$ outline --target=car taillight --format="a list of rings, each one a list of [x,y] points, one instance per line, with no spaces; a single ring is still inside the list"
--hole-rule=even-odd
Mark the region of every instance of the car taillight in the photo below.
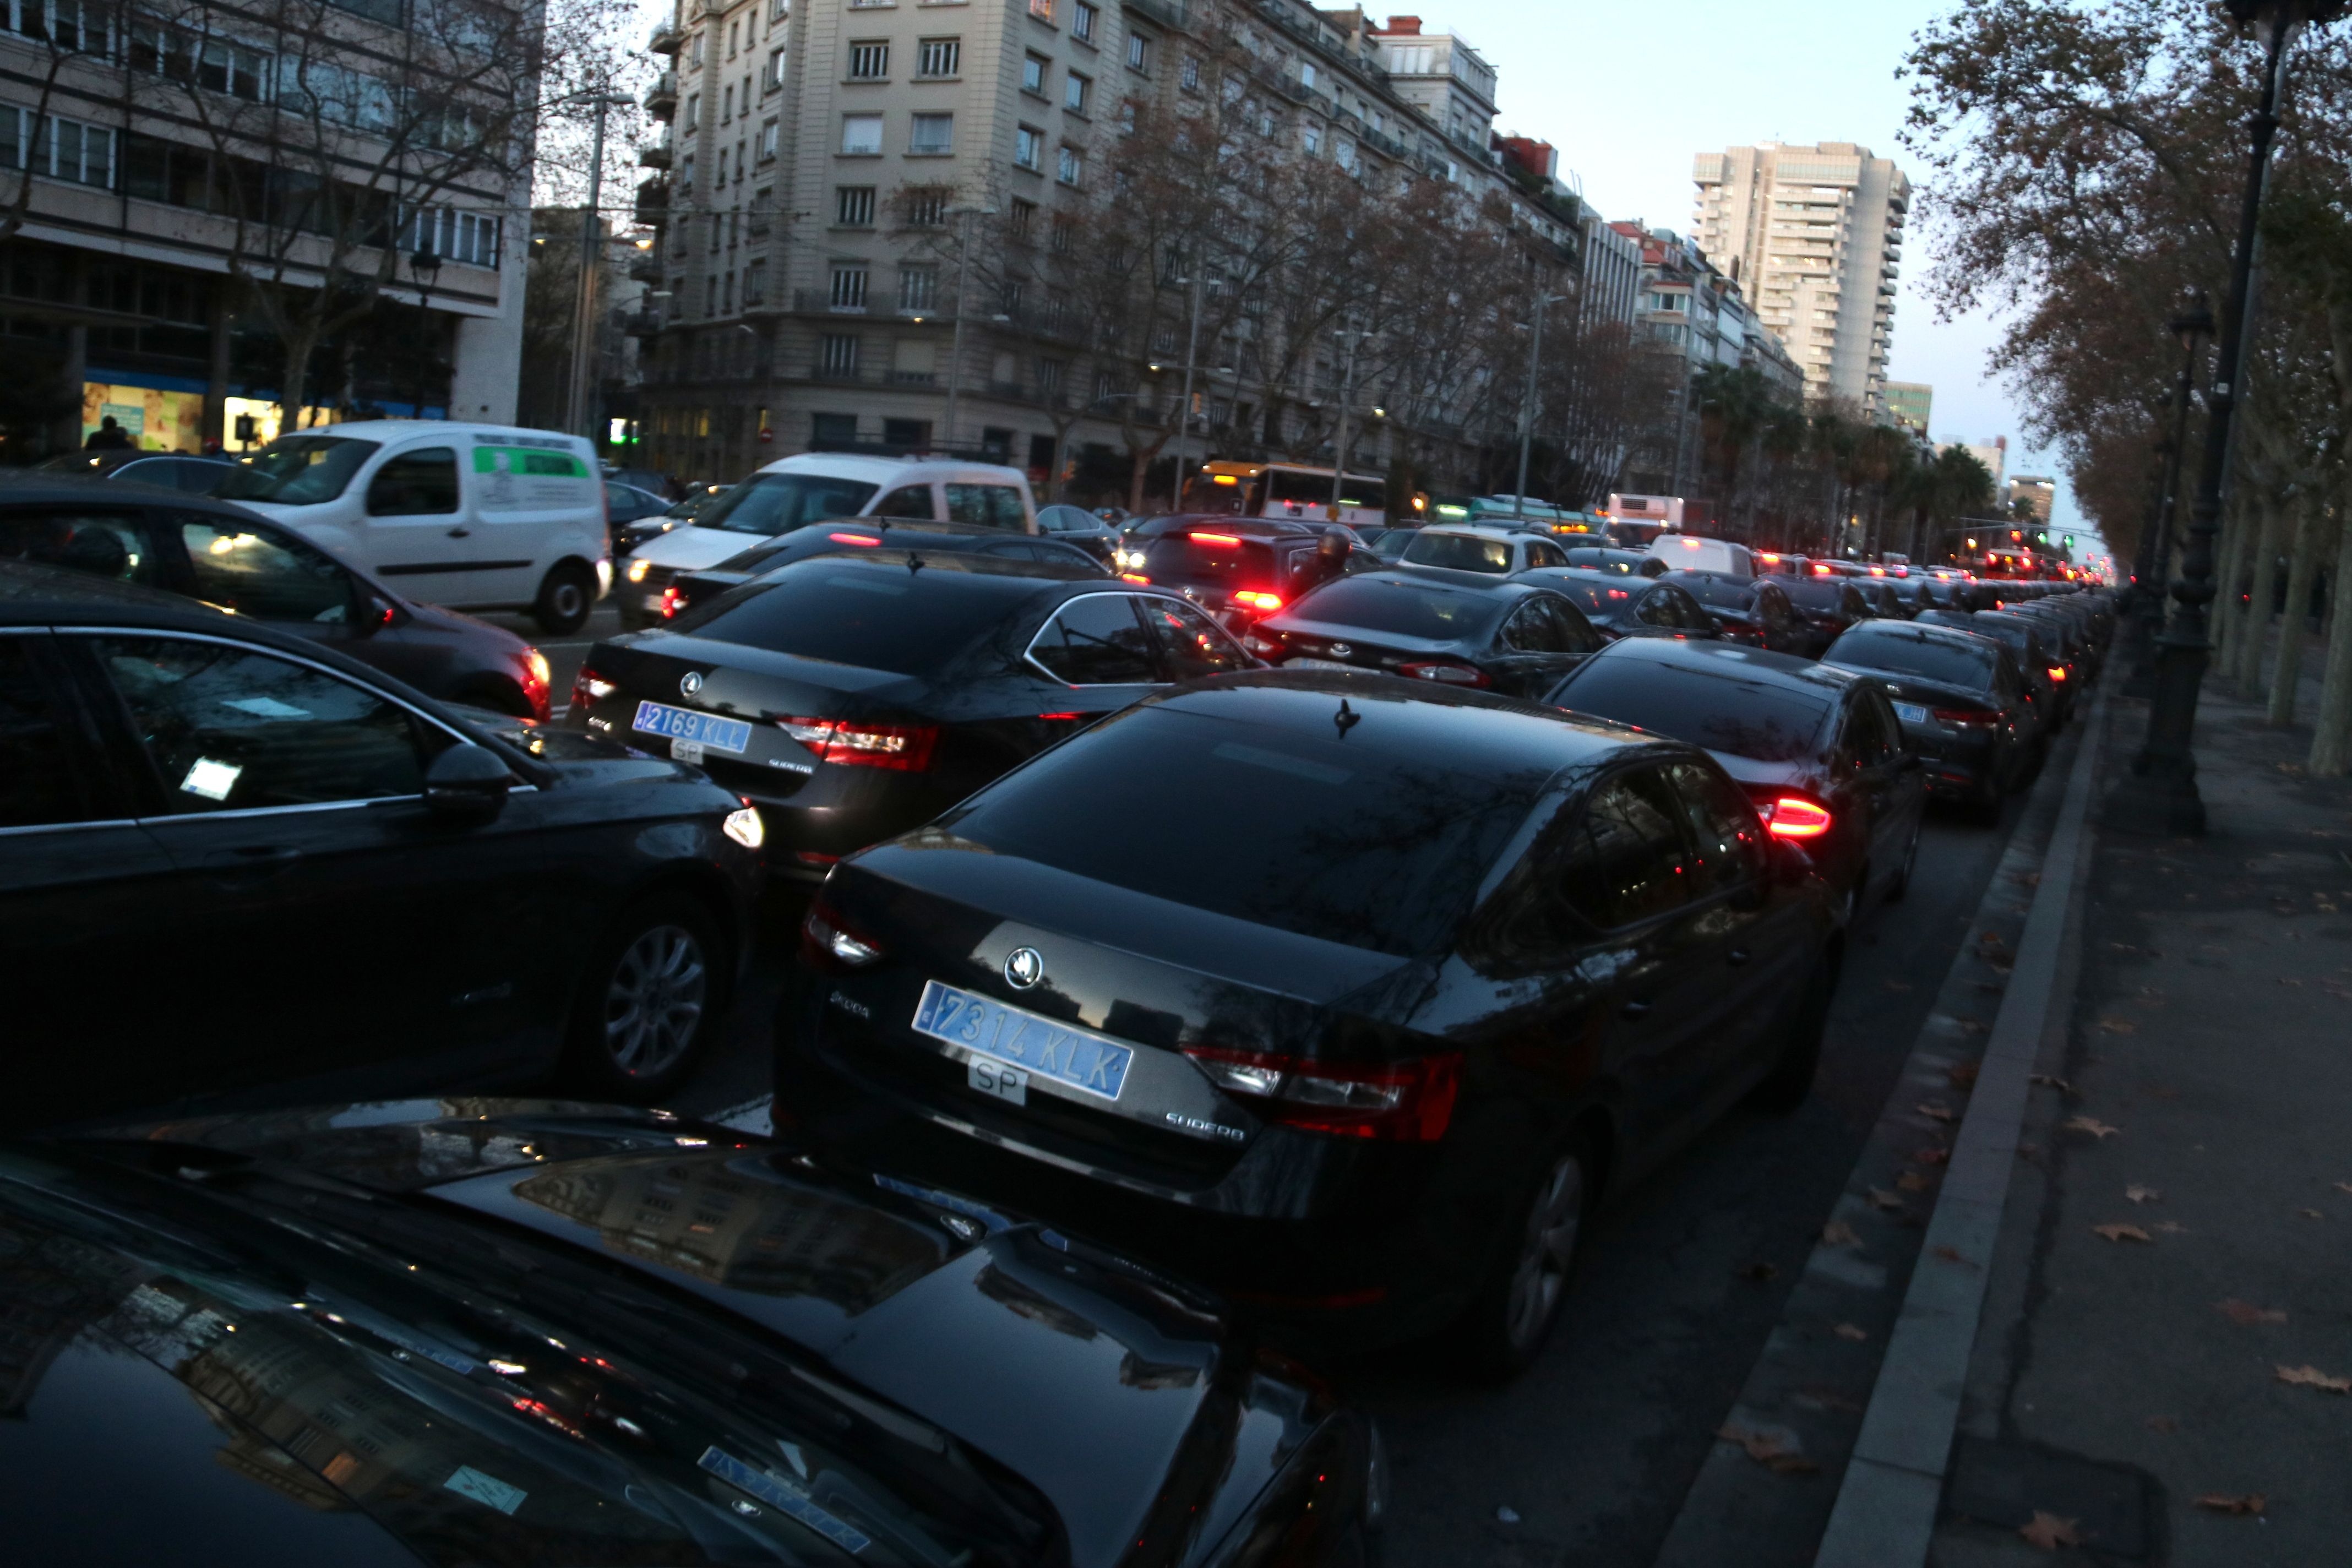
[[[1289,1056],[1204,1046],[1182,1049],[1220,1089],[1247,1099],[1262,1119],[1303,1131],[1370,1140],[1426,1142],[1440,1140],[1448,1129],[1459,1088],[1462,1054],[1449,1053],[1378,1065],[1335,1064]]]
[[[2064,683],[2068,678],[2066,669],[2062,666],[2047,668],[2047,672],[2051,679],[2055,683]]]
[[[1130,572],[1118,574],[1120,579],[1139,585],[1150,585],[1151,580],[1149,576]]]
[[[1283,602],[1279,595],[1263,591],[1236,590],[1230,596],[1234,604],[1258,612],[1269,614],[1281,609]]]
[[[793,717],[777,721],[779,726],[824,762],[840,765],[866,766],[919,773],[927,768],[940,732],[937,727],[885,724],[812,717]]]
[[[536,714],[543,717],[546,711],[551,686],[551,673],[545,656],[539,648],[527,648],[525,656],[523,687],[525,697]]]
[[[674,617],[683,606],[683,601],[678,588],[675,584],[664,588],[661,602],[661,614],[666,618]]]
[[[823,898],[813,901],[802,925],[802,957],[816,968],[836,971],[866,967],[884,957],[882,947],[850,926]]]
[[[2003,713],[1989,710],[1974,710],[1934,709],[1931,713],[1937,721],[1948,725],[1990,727],[1996,725],[2007,716]]]
[[[1491,684],[1485,672],[1466,664],[1444,661],[1421,661],[1406,663],[1397,667],[1396,673],[1405,677],[1473,688],[1486,688]]]
[[[1808,839],[1824,836],[1832,826],[1832,816],[1827,808],[1813,801],[1795,796],[1781,796],[1759,805],[1759,813],[1774,837],[1785,839]]]
[[[604,679],[591,668],[583,666],[576,675],[571,692],[571,702],[575,709],[587,706],[617,691],[617,685]]]
[[[1187,536],[1192,542],[1218,546],[1239,546],[1244,542],[1237,536],[1210,532],[1192,532]]]

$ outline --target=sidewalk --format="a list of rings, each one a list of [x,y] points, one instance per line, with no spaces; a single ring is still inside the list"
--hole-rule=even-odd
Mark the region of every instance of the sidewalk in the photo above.
[[[1939,1568],[1984,1568],[2050,1559],[2220,1566],[2352,1564],[2352,783],[2303,777],[2308,733],[2268,730],[2261,710],[2208,689],[2197,745],[2211,831],[2202,841],[2093,836],[2065,962],[2075,977],[2044,1029],[1986,1289],[1929,1561]],[[2127,763],[2146,725],[2145,703],[2116,701],[2103,751],[2100,794]]]

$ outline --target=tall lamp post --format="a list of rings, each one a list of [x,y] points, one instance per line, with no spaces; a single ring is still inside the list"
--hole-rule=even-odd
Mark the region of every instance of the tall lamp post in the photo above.
[[[1544,323],[1549,306],[1565,297],[1546,292],[1537,295],[1532,323],[1529,358],[1520,415],[1520,437],[1513,514],[1515,521],[1524,521],[1525,494],[1530,463],[1532,437],[1537,417],[1537,397]]]
[[[2201,835],[2207,816],[2196,783],[2192,741],[2200,691],[2209,658],[2208,606],[2214,596],[2214,539],[2219,531],[2226,461],[2251,319],[2252,268],[2270,153],[2277,128],[2282,79],[2288,46],[2303,24],[2326,25],[2342,14],[2348,0],[2227,0],[2228,10],[2239,20],[2257,22],[2265,36],[2266,55],[2258,107],[2250,121],[2251,157],[2211,389],[2204,454],[2179,580],[2171,589],[2177,605],[2167,631],[2158,640],[2155,690],[2146,741],[2107,804],[2105,818],[2110,826],[2131,832]]]
[[[587,204],[583,215],[567,414],[567,428],[595,441],[593,381],[590,359],[594,348],[595,289],[601,249],[601,191],[603,180],[608,110],[632,107],[634,99],[600,91],[593,100],[595,114]]]
[[[419,351],[420,367],[414,405],[415,418],[423,419],[435,361],[434,335],[429,308],[430,293],[441,265],[441,258],[427,247],[419,248],[410,258],[412,273],[418,284],[420,319]]]
[[[1335,469],[1329,509],[1329,521],[1339,521],[1342,514],[1344,477],[1348,456],[1349,406],[1352,399],[1357,355],[1362,342],[1372,334],[1368,330],[1340,329],[1333,335],[1345,341],[1345,352],[1334,441],[1335,454]]]
[[[2162,618],[2162,591],[2158,585],[2169,557],[2197,363],[2203,342],[2216,328],[2203,289],[2190,290],[2187,309],[2168,325],[2182,344],[2185,357],[2174,394],[2174,426],[2159,448],[2164,458],[2156,504],[2143,531],[2136,571],[2134,623],[2137,634],[2134,682],[2152,678],[2151,652]]]

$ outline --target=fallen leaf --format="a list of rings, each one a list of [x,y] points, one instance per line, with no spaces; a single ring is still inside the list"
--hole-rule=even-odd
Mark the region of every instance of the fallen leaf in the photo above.
[[[1988,931],[1980,933],[1979,940],[1980,944],[1995,946],[2003,945],[2005,941],[1998,931]]]
[[[2303,980],[2296,978],[2281,976],[2278,984],[2300,989],[2305,984]]]
[[[1925,1192],[1932,1186],[1931,1181],[1920,1173],[1906,1171],[1895,1178],[1897,1188],[1906,1192]]]
[[[2162,1195],[2160,1190],[2135,1184],[2126,1186],[2125,1194],[2129,1201],[2139,1204],[2161,1200]]]
[[[1769,1262],[1758,1261],[1743,1265],[1735,1270],[1736,1277],[1753,1282],[1766,1282],[1776,1277],[1779,1271],[1777,1266]]]
[[[1859,1247],[1861,1239],[1849,1225],[1842,1221],[1833,1221],[1825,1225],[1821,1234],[1821,1239],[1825,1245]]]
[[[2339,1181],[2333,1184],[2336,1190],[2348,1194],[2352,1194],[2352,1183]]]
[[[2047,1074],[2037,1073],[2030,1075],[2030,1081],[2036,1085],[2052,1088],[2062,1092],[2071,1092],[2073,1087],[2070,1081]]]
[[[2304,1208],[2297,1211],[2305,1217],[2315,1220],[2323,1220],[2326,1217],[2321,1211],[2310,1208]]]
[[[2288,1316],[2284,1310],[2262,1309],[2238,1299],[2229,1299],[2216,1304],[2217,1309],[2237,1324],[2244,1326],[2264,1323],[2284,1323]]]
[[[2160,1434],[2171,1434],[2178,1431],[2179,1426],[2177,1419],[2167,1415],[2154,1415],[2147,1418],[2145,1424],[2148,1428]]]
[[[2137,1024],[2128,1020],[2109,1018],[2099,1020],[2096,1026],[2101,1030],[2119,1034],[2132,1034],[2137,1032]]]
[[[1916,1105],[1915,1109],[1918,1113],[1937,1121],[1948,1123],[1957,1121],[1956,1112],[1939,1103],[1929,1102]]]
[[[1717,1437],[1740,1445],[1751,1458],[1779,1473],[1789,1474],[1815,1472],[1820,1466],[1788,1446],[1776,1435],[1748,1431],[1733,1424],[1728,1423],[1716,1431]]]
[[[2238,1496],[2206,1494],[2194,1499],[2195,1506],[2215,1511],[2238,1516],[2263,1514],[2267,1500],[2265,1494],[2248,1494]]]
[[[1869,1337],[1868,1331],[1853,1323],[1840,1323],[1835,1325],[1832,1331],[1839,1338],[1853,1342],[1866,1342]]]
[[[2342,1394],[2352,1394],[2352,1377],[2331,1377],[2313,1366],[2306,1364],[2300,1367],[2291,1368],[2282,1365],[2275,1365],[2276,1380],[2291,1384],[2312,1387]]]
[[[1980,1068],[1978,1063],[1963,1063],[1949,1068],[1947,1074],[1948,1080],[1953,1088],[1964,1090],[1971,1089],[1978,1080]]]
[[[2148,1232],[2137,1226],[2124,1224],[2108,1224],[2090,1227],[2096,1233],[2114,1242],[2135,1240],[2145,1243],[2153,1241]]]
[[[1895,1194],[1874,1187],[1866,1189],[1867,1201],[1874,1207],[1885,1211],[1902,1212],[1905,1206],[1903,1200]]]
[[[1943,1260],[1969,1267],[1976,1267],[1966,1258],[1955,1248],[1949,1246],[1939,1246],[1932,1249],[1932,1255]]]
[[[1809,1401],[1826,1409],[1851,1414],[1862,1414],[1864,1407],[1858,1402],[1832,1390],[1811,1388],[1799,1391],[1797,1397],[1801,1401]]]
[[[1942,1164],[1949,1161],[1950,1149],[1938,1146],[1930,1146],[1922,1149],[1911,1156],[1914,1162],[1930,1166]]]
[[[2019,1534],[2030,1543],[2043,1551],[2054,1552],[2063,1546],[2079,1546],[2084,1543],[2075,1527],[2080,1521],[2074,1519],[2065,1519],[2037,1510],[2029,1523],[2020,1528]]]
[[[2088,1116],[2075,1116],[2063,1124],[2061,1129],[2084,1131],[2102,1141],[2106,1137],[2119,1133],[2119,1128],[2105,1123]]]
[[[2038,871],[2013,874],[2012,879],[2025,887],[2038,887],[2042,879],[2042,874]]]
[[[2151,1228],[2157,1233],[2166,1235],[2188,1235],[2187,1227],[2170,1220],[2157,1222]]]
[[[1990,1025],[1977,1020],[1961,1018],[1954,1020],[1955,1026],[1964,1033],[1972,1035],[1989,1033]],[[2004,968],[2000,971],[2004,973],[2009,972]]]

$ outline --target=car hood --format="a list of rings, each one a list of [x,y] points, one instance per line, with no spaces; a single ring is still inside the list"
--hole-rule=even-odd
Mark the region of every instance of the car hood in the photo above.
[[[542,1275],[528,1258],[499,1258],[512,1300],[573,1352],[622,1361],[641,1392],[713,1334],[720,1341],[750,1325],[786,1342],[789,1362],[878,1432],[936,1453],[956,1445],[1037,1488],[1077,1564],[1197,1561],[1330,1412],[1299,1385],[1262,1369],[1213,1299],[1077,1240],[959,1195],[857,1169],[823,1167],[789,1146],[667,1114],[547,1101],[449,1100],[396,1102],[152,1124],[132,1133],[181,1161],[292,1172],[398,1199],[398,1215],[434,1216],[455,1246],[501,1249],[501,1237],[539,1236],[553,1251],[678,1304],[667,1320],[625,1336],[532,1289]],[[458,1316],[426,1306],[378,1335],[441,1363],[484,1360],[484,1349],[418,1328]],[[673,1361],[663,1332],[686,1342]]]
[[[673,571],[688,571],[718,564],[766,542],[761,535],[689,524],[650,538],[630,552],[629,561],[646,561],[656,566]]]

